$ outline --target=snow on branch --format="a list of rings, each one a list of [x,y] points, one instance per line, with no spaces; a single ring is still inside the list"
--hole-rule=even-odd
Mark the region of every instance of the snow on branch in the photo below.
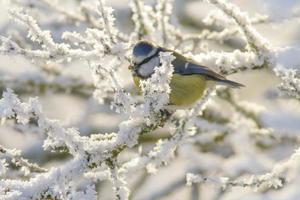
[[[236,73],[240,71],[250,70],[260,68],[262,67],[264,63],[264,59],[263,59],[255,53],[253,52],[243,52],[239,50],[234,50],[236,51],[228,53],[226,52],[217,52],[211,51],[207,53],[201,53],[197,55],[193,56],[193,58],[207,66],[211,66],[213,67],[218,71],[223,74],[229,74]]]
[[[48,137],[44,144],[45,149],[46,148],[50,147],[54,149],[66,145],[71,154],[75,156],[79,153],[84,153],[83,147],[84,138],[81,138],[78,133],[75,129],[67,129],[63,128],[59,122],[54,120],[49,120],[43,113],[38,103],[36,98],[30,98],[28,103],[22,103],[18,98],[13,92],[12,90],[8,90],[3,93],[3,97],[0,101],[0,116],[3,123],[8,119],[15,118],[19,124],[27,124],[31,120],[35,120],[39,128],[48,135]]]
[[[234,21],[225,16],[223,12],[219,10],[214,10],[210,12],[209,12],[205,18],[204,17],[203,21],[206,25],[210,25],[210,26],[214,25],[219,26],[230,26],[234,25]],[[255,14],[256,15],[249,19],[249,22],[252,24],[263,23],[268,20],[268,16],[267,15]]]
[[[138,39],[142,39],[145,35],[149,35],[153,34],[154,30],[154,22],[152,18],[151,19],[151,15],[153,15],[153,10],[151,7],[147,6],[140,0],[131,0],[129,5],[133,13],[132,18],[133,21],[135,26],[135,30],[132,33],[133,37],[137,37]]]
[[[71,63],[79,60],[84,61],[91,73],[93,85],[60,69],[39,67],[39,71],[35,75],[24,73],[16,75],[6,72],[1,73],[0,87],[4,90],[0,103],[0,115],[3,126],[11,123],[25,126],[34,126],[45,136],[43,148],[60,154],[63,150],[69,159],[49,168],[39,166],[22,157],[21,151],[7,148],[0,145],[0,175],[5,178],[0,180],[0,199],[98,199],[97,188],[100,182],[110,180],[114,199],[126,200],[135,195],[129,177],[144,169],[151,173],[157,172],[160,168],[173,162],[177,157],[185,156],[186,168],[191,169],[194,164],[198,166],[197,174],[187,174],[188,184],[210,182],[225,190],[231,187],[269,188],[276,189],[293,182],[299,174],[299,149],[292,155],[289,160],[278,164],[266,155],[265,150],[272,150],[271,145],[262,147],[263,142],[270,144],[266,138],[272,138],[280,143],[287,137],[264,125],[260,119],[261,108],[248,102],[242,102],[233,95],[229,89],[217,89],[217,97],[212,98],[216,89],[208,88],[205,93],[192,108],[175,111],[169,108],[170,83],[173,73],[174,55],[169,52],[159,53],[161,64],[155,68],[155,73],[149,78],[140,81],[142,101],[123,83],[123,67],[128,66],[133,45],[139,40],[148,40],[157,44],[180,52],[225,75],[267,67],[273,69],[282,82],[279,88],[285,95],[300,99],[300,82],[296,70],[287,69],[286,66],[296,66],[296,61],[292,60],[288,64],[283,58],[285,54],[289,54],[288,50],[272,48],[270,43],[257,32],[253,24],[262,23],[267,20],[265,16],[256,16],[252,18],[228,1],[222,0],[208,0],[226,14],[227,18],[220,17],[220,13],[210,13],[203,22],[212,26],[220,23],[223,27],[221,31],[205,30],[198,34],[185,33],[172,21],[174,0],[158,0],[153,4],[147,4],[140,0],[131,0],[129,6],[133,23],[132,29],[126,36],[116,25],[115,11],[110,5],[108,1],[100,0],[93,2],[73,2],[76,8],[72,10],[64,9],[59,3],[47,0],[33,1],[32,5],[42,4],[66,18],[58,24],[68,28],[70,21],[81,24],[80,29],[62,32],[60,43],[52,35],[57,34],[54,29],[43,30],[36,19],[26,9],[10,9],[11,18],[26,27],[28,40],[21,41],[13,37],[0,36],[0,53],[11,56],[20,55],[39,63]],[[31,93],[30,87],[58,91],[71,91],[71,95],[84,94],[81,99],[85,100],[92,95],[102,107],[121,116],[121,120],[115,130],[104,133],[97,128],[84,135],[76,128],[66,128],[61,121],[48,118],[43,111],[37,98],[30,97],[28,101],[23,101],[21,95]],[[220,44],[229,38],[242,36],[248,45],[246,49],[239,49],[229,52],[203,51],[196,53],[195,49],[199,47],[204,40],[216,41]],[[11,162],[29,175],[13,179],[8,176]],[[151,139],[151,145],[143,150],[143,139],[144,135]],[[209,177],[215,171],[229,178]],[[299,143],[299,136],[292,136],[289,143]],[[156,193],[162,196],[167,192],[163,190]],[[107,111],[98,109],[98,104],[95,113]],[[83,117],[90,118],[87,110]],[[26,1],[18,3],[25,7]],[[264,141],[259,144],[258,136]],[[192,158],[191,164],[186,158]],[[188,151],[181,150],[187,146]],[[159,134],[165,130],[165,135]],[[165,187],[168,192],[171,187]],[[86,118],[81,123],[86,123]]]
[[[17,167],[21,167],[21,169],[24,173],[26,175],[30,174],[30,172],[37,172],[41,173],[42,172],[46,172],[47,170],[43,168],[38,166],[37,164],[31,163],[26,159],[23,158],[20,151],[15,149],[9,149],[4,147],[0,145],[0,153],[4,155],[4,157],[7,157],[3,160],[6,160],[7,158],[11,159],[11,163],[12,161]],[[1,175],[2,173],[4,171],[1,171]]]
[[[15,75],[15,74],[7,72],[3,70],[4,71],[0,71],[0,74],[2,78],[0,81],[0,88],[4,89],[6,88],[10,88],[19,94],[33,93],[37,94],[38,93],[44,93],[49,91],[54,92],[60,92],[64,93],[65,92],[69,93],[83,97],[90,95],[94,89],[93,84],[86,81],[82,80],[78,77],[67,74],[63,74],[59,73],[59,74],[52,75],[46,72],[42,73],[41,72],[33,73],[28,73],[26,72]]]
[[[141,86],[145,100],[144,108],[145,116],[150,115],[151,112],[157,112],[163,109],[163,108],[169,101],[169,95],[171,91],[170,86],[169,86],[173,73],[173,68],[172,61],[173,61],[175,57],[170,52],[166,52],[164,53],[160,53],[161,62],[161,66],[155,68],[155,72],[149,79],[141,81]]]
[[[275,165],[270,172],[260,175],[252,175],[248,178],[233,180],[227,177],[206,177],[198,174],[188,173],[186,175],[187,185],[191,185],[193,183],[204,183],[206,182],[214,184],[223,188],[223,189],[227,189],[229,187],[250,187],[256,190],[261,187],[270,188],[275,188],[275,189],[283,187],[288,181],[292,181],[295,177],[295,173],[299,173],[299,149],[297,149],[290,157],[287,161],[280,163]]]
[[[253,26],[249,17],[246,12],[241,12],[239,8],[233,4],[228,2],[225,0],[209,0],[209,2],[215,5],[227,15],[234,20],[239,27],[242,32],[243,32],[250,49],[254,51],[257,57],[256,61],[260,60],[261,62],[252,63],[252,68],[259,68],[266,65],[275,70],[275,74],[282,79],[283,83],[279,87],[279,89],[293,97],[297,97],[296,93],[299,93],[299,84],[295,78],[293,74],[296,73],[292,70],[284,70],[282,66],[280,69],[276,69],[278,65],[291,65],[291,63],[285,61],[283,57],[291,50],[288,48],[284,50],[280,48],[275,48],[270,46],[269,42],[257,32]],[[226,74],[227,74],[223,67],[218,70]],[[239,69],[245,69],[244,64],[239,62],[239,66],[243,66],[243,67]],[[287,81],[287,76],[291,77],[291,81]],[[245,61],[249,64],[249,58]],[[283,66],[286,67],[294,67],[292,66]],[[295,63],[297,63],[297,59],[295,59]],[[231,59],[235,61],[237,59]],[[231,71],[229,67],[229,72]],[[282,71],[286,71],[285,73]]]
[[[69,61],[73,59],[96,59],[100,57],[103,53],[97,49],[90,51],[78,48],[76,49],[71,49],[69,44],[63,43],[55,43],[49,31],[44,31],[38,26],[36,21],[30,16],[25,13],[21,10],[11,9],[10,13],[14,20],[15,20],[28,28],[28,36],[33,42],[37,42],[41,45],[42,49],[36,50],[30,50],[21,48],[18,44],[12,41],[8,38],[1,36],[2,45],[1,46],[1,52],[8,54],[20,54],[30,58],[36,58],[52,60],[59,61]]]
[[[156,7],[157,17],[156,15],[157,23],[157,28],[162,31],[161,32],[162,36],[161,35],[162,41],[162,43],[164,46],[168,43],[167,38],[168,40],[167,34],[171,32],[170,29],[172,29],[172,27],[169,22],[170,21],[170,17],[172,13],[172,6],[173,0],[160,0],[162,1],[158,1]]]
[[[243,33],[249,46],[249,50],[255,52],[256,56],[258,56],[258,59],[263,59],[263,63],[259,65],[253,65],[256,67],[261,67],[266,63],[267,65],[271,65],[273,61],[273,56],[272,56],[269,43],[256,31],[252,25],[247,13],[240,11],[240,9],[236,6],[234,4],[230,3],[225,0],[209,0],[209,2],[213,4],[225,13],[230,18],[234,20],[240,29]]]
[[[208,1],[215,5],[219,8],[225,13],[233,19],[234,19],[236,23],[237,23],[247,39],[247,41],[250,46],[250,48],[254,48],[255,51],[263,56],[267,56],[263,54],[270,52],[269,51],[269,45],[267,41],[254,29],[248,16],[245,12],[241,12],[239,8],[233,4],[229,3],[225,0],[210,0]]]
[[[103,162],[106,160],[108,165],[108,161],[115,158],[126,146],[131,147],[137,143],[137,139],[140,134],[148,132],[157,128],[161,123],[147,125],[147,121],[141,126],[139,121],[129,120],[124,122],[120,125],[120,129],[117,136],[113,134],[112,136],[104,138],[98,138],[92,137],[90,138],[79,136],[78,132],[71,128],[67,129],[63,128],[57,121],[48,119],[44,116],[36,99],[30,99],[28,103],[22,103],[12,91],[8,90],[7,92],[4,92],[3,97],[0,101],[0,111],[2,120],[14,118],[20,123],[27,124],[31,118],[36,120],[39,127],[45,131],[49,138],[45,142],[44,146],[56,149],[65,145],[68,149],[70,153],[74,156],[74,160],[70,161],[70,165],[66,165],[59,168],[54,168],[45,174],[39,175],[27,182],[6,180],[0,181],[0,187],[11,192],[2,192],[5,197],[11,196],[13,200],[21,196],[32,198],[36,198],[49,195],[49,196],[54,197],[62,195],[67,195],[62,192],[62,190],[49,189],[49,185],[62,181],[67,185],[76,176],[81,174],[81,176],[88,167],[93,168],[99,162]],[[60,174],[65,174],[64,178],[56,180],[57,173]],[[18,192],[17,188],[23,188]],[[43,184],[38,184],[39,182],[43,182]]]
[[[263,175],[259,176],[250,176],[252,177],[246,180],[230,180],[229,178],[225,177],[204,177],[200,175],[197,174],[187,173],[186,176],[187,185],[190,186],[194,183],[210,183],[222,188],[224,190],[225,190],[231,187],[242,187],[244,188],[249,187],[254,189],[255,190],[260,187],[264,186],[268,187],[272,187],[276,189],[282,187],[284,183],[285,182],[283,178],[279,177],[273,176],[270,174]]]
[[[81,174],[83,169],[82,166],[83,163],[82,160],[76,159],[67,163],[59,168],[54,168],[50,169],[47,173],[40,174],[33,178],[28,181],[16,180],[12,180],[8,179],[0,181],[0,197],[4,199],[33,199],[54,198],[66,199],[71,198],[78,194],[76,191],[76,188],[71,188],[70,182],[80,174]],[[95,199],[95,192],[93,188],[89,193],[86,193],[91,186],[92,189],[93,185],[88,184],[83,191],[87,199]],[[94,196],[94,198],[90,197]]]
[[[298,75],[297,74],[297,70],[293,69],[287,69],[282,67],[278,67],[274,69],[277,76],[280,77],[282,82],[281,83],[278,88],[282,94],[295,98],[299,100],[300,98],[300,79]]]
[[[120,124],[120,129],[117,135],[114,134],[106,139],[87,138],[79,135],[77,131],[71,128],[67,129],[63,128],[57,121],[47,119],[43,114],[38,104],[36,99],[30,99],[28,103],[22,103],[12,91],[10,90],[4,92],[3,97],[0,101],[1,115],[3,120],[12,118],[16,118],[19,123],[27,124],[26,123],[33,119],[37,121],[37,125],[48,135],[48,139],[45,142],[44,147],[50,147],[56,149],[65,145],[73,156],[75,160],[79,157],[78,164],[71,167],[76,167],[75,169],[82,173],[88,166],[92,167],[97,162],[106,161],[107,165],[113,169],[117,166],[108,161],[114,159],[127,146],[131,147],[137,143],[137,140],[140,134],[148,132],[155,129],[159,126],[162,125],[158,117],[158,113],[161,114],[159,109],[154,111],[155,121],[149,124],[149,120],[145,120],[144,125],[141,125],[142,121],[131,119]],[[162,65],[157,71],[157,75],[153,77],[153,81],[150,80],[149,84],[159,83],[160,78],[165,84],[162,85],[164,90],[155,91],[150,94],[145,94],[145,98],[149,105],[157,105],[155,104],[161,101],[165,102],[160,107],[161,110],[163,105],[167,103],[166,98],[150,98],[151,95],[158,95],[158,97],[164,97],[161,95],[168,95],[168,93],[164,94],[165,90],[169,90],[169,82],[172,74],[171,67],[172,56],[168,54],[162,54]],[[49,195],[54,198],[57,194],[53,191],[44,189],[48,185],[40,185],[41,188],[34,188],[32,192],[28,194],[24,194],[29,185],[25,184],[23,187],[24,191],[20,193],[22,196],[35,197],[42,195]],[[3,187],[13,190],[18,185],[23,183],[17,182],[11,182],[3,181]],[[33,179],[27,184],[33,184],[37,181],[43,180],[54,184],[51,176],[49,178],[41,175],[41,177]],[[48,172],[50,176],[52,173],[65,172],[66,168],[62,167],[63,168],[54,168]],[[118,174],[112,173],[113,182],[118,185]],[[144,119],[152,118],[145,109],[144,114]],[[73,178],[74,174],[68,173],[70,177],[66,176],[66,181]],[[126,196],[119,194],[121,199],[126,199]],[[101,154],[96,153],[97,152],[102,152],[105,148],[105,151]],[[106,143],[103,142],[106,140],[111,140]],[[163,116],[160,120],[165,120]],[[116,189],[119,193],[121,189]],[[80,165],[83,169],[79,169]],[[92,151],[96,151],[94,154]]]
[[[179,126],[170,130],[173,132],[171,137],[167,139],[163,140],[159,140],[156,145],[147,155],[133,159],[123,165],[120,169],[120,174],[127,174],[141,168],[146,167],[148,171],[152,173],[156,171],[158,167],[168,162],[169,159],[173,157],[173,154],[175,150],[180,144],[184,143],[185,139],[191,134],[188,130],[195,122],[195,117],[201,114],[204,109],[206,104],[213,92],[213,91],[208,90],[203,97],[193,108],[182,113],[177,116],[174,116],[174,120],[170,120],[175,124],[179,123]]]

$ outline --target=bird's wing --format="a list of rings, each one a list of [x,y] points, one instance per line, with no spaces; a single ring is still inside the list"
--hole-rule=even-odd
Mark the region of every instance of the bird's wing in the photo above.
[[[173,62],[174,69],[174,73],[177,73],[183,75],[187,75],[198,74],[203,76],[206,80],[210,80],[225,84],[234,87],[242,87],[243,85],[227,79],[223,76],[206,67],[199,64],[197,62],[190,59],[187,60],[185,57],[180,54],[174,51],[173,55],[175,56],[175,60]]]

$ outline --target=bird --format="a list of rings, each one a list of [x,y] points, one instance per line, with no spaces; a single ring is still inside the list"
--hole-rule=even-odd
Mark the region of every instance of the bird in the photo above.
[[[175,58],[172,62],[173,69],[173,75],[170,82],[171,91],[169,95],[169,101],[168,105],[179,106],[184,107],[193,105],[203,96],[205,89],[221,84],[234,88],[244,87],[244,85],[227,79],[223,76],[207,67],[200,64],[192,59],[188,58],[176,51],[159,46],[147,41],[141,41],[137,42],[133,47],[132,54],[131,63],[129,67],[132,73],[133,81],[139,93],[141,93],[140,80],[144,80],[150,77],[155,71],[155,67],[159,67],[161,65],[159,53],[164,52],[171,52]]]

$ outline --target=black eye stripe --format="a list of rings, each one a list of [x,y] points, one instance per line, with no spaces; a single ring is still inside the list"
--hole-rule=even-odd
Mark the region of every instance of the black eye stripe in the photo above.
[[[158,56],[159,52],[163,51],[162,50],[162,48],[158,48],[154,54],[146,58],[139,63],[135,65],[138,67],[148,62],[153,58],[157,56]]]

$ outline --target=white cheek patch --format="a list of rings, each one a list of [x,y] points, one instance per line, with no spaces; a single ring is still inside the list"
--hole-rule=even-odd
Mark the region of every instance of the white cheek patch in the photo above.
[[[145,56],[134,56],[133,59],[135,63],[139,63],[143,61],[145,58]]]
[[[154,68],[157,66],[159,66],[160,62],[158,57],[155,57],[153,58],[148,62],[144,64],[139,67],[138,72],[142,77],[148,77],[154,73]]]

